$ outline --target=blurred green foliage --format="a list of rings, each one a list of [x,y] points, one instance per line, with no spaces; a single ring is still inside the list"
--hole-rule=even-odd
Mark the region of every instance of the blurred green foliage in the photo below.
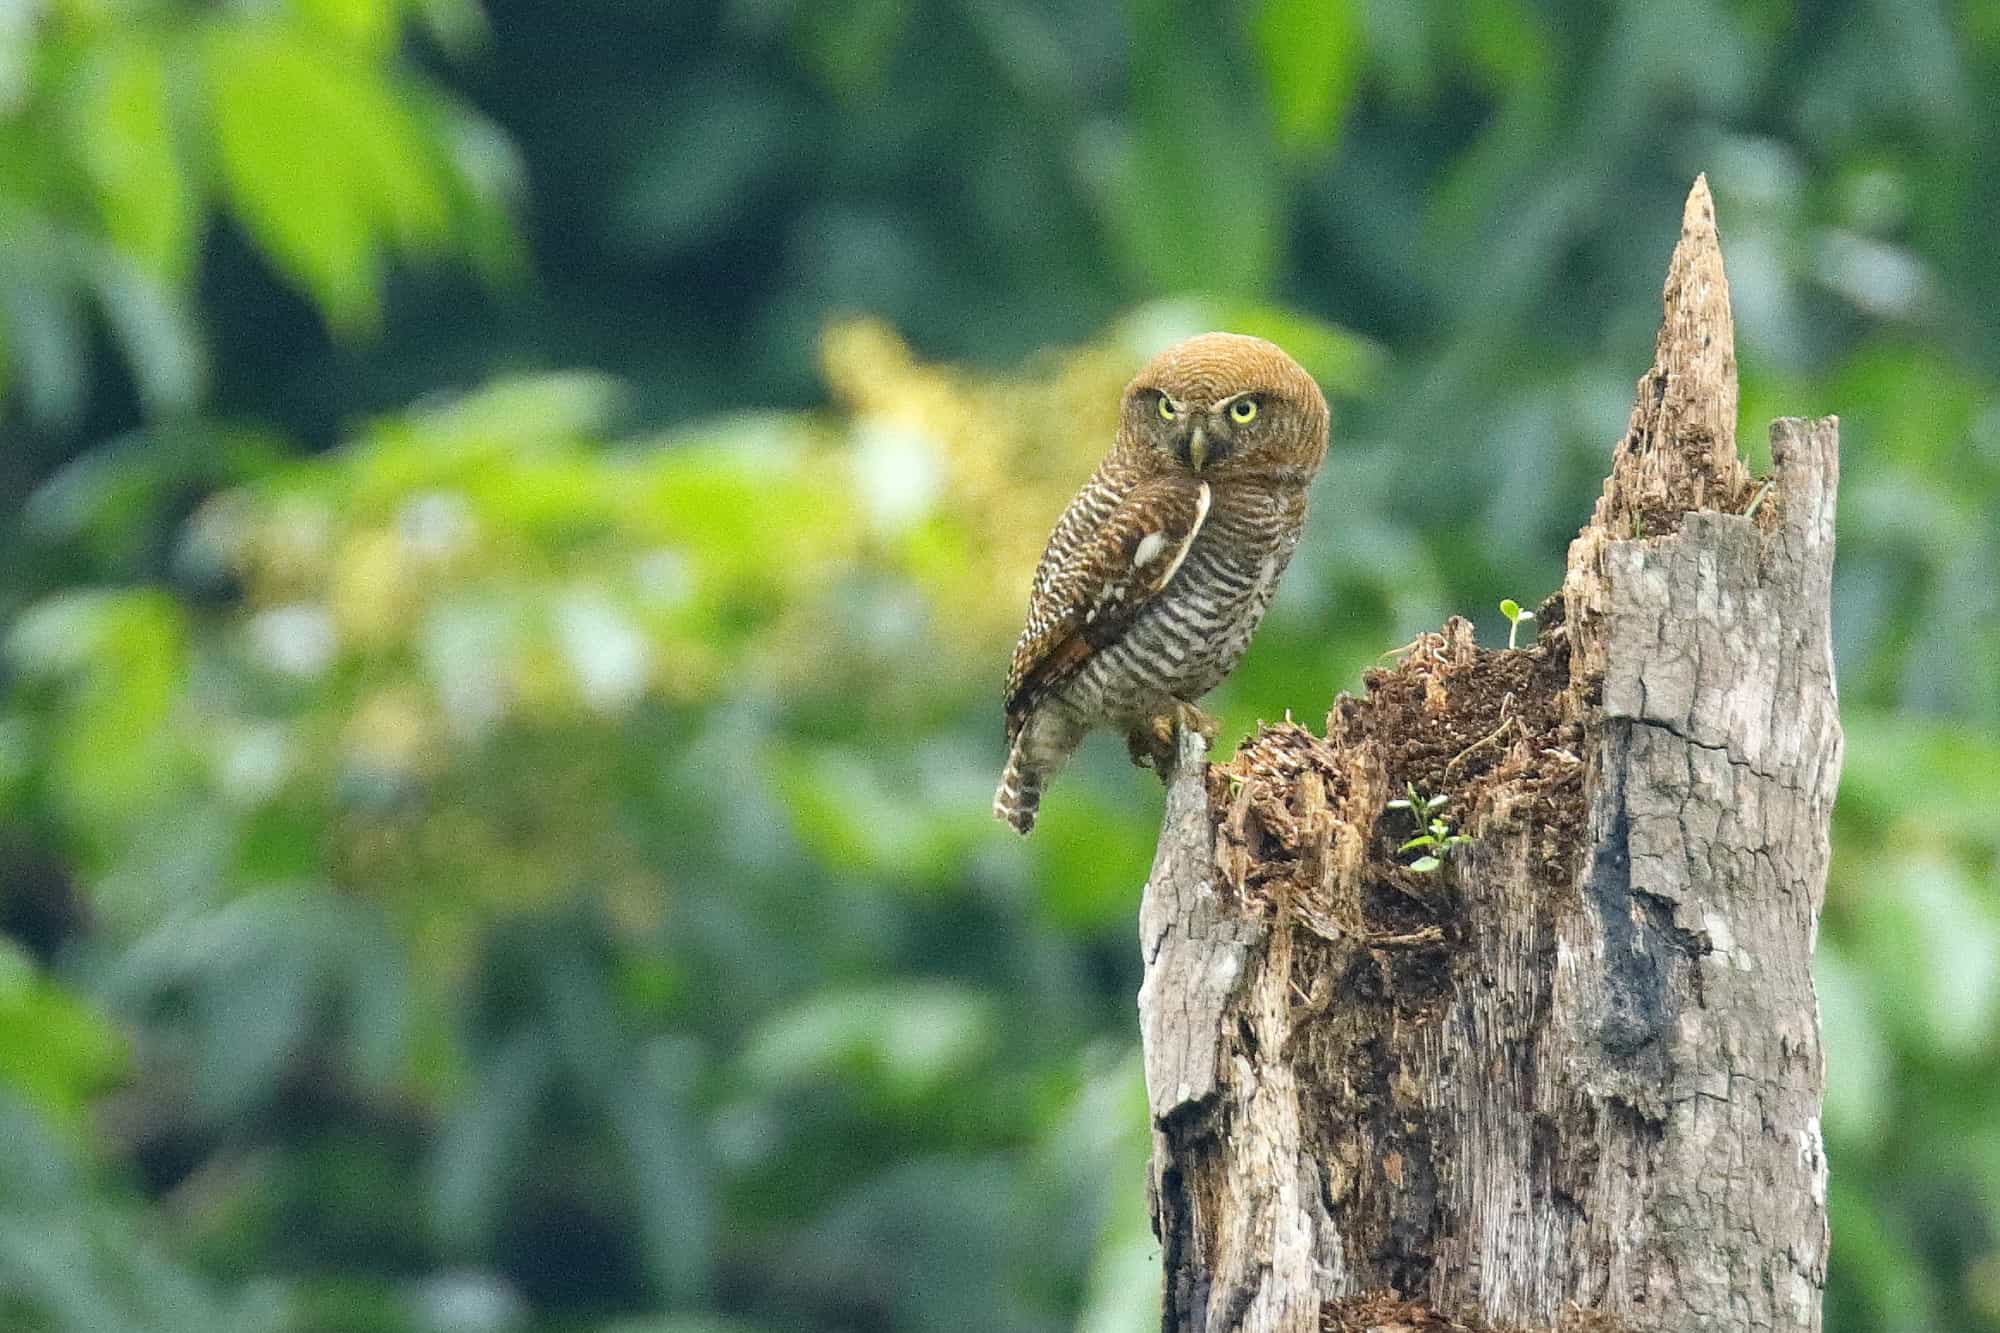
[[[2000,202],[2000,20],[1937,0],[1415,4],[1386,0],[1076,6],[1034,1],[18,0],[0,4],[0,1094],[0,1328],[441,1330],[1146,1329],[1156,1301],[1133,1024],[1135,894],[1150,854],[1158,786],[1094,746],[1023,845],[985,814],[998,757],[996,686],[1042,536],[1111,429],[1117,388],[1149,349],[1202,326],[1265,332],[1299,353],[1336,398],[1336,446],[1302,553],[1248,661],[1217,699],[1227,736],[1288,710],[1310,719],[1378,653],[1441,618],[1553,588],[1645,363],[1681,195],[1697,169],[1714,182],[1737,306],[1747,448],[1778,413],[1842,412],[1845,462],[1835,630],[1850,739],[1820,960],[1835,1233],[1829,1330],[2000,1329],[2000,258],[1986,233]]]

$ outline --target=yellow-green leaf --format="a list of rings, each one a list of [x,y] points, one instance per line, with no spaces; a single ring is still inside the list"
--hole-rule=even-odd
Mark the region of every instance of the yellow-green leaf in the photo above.
[[[372,57],[384,56],[392,49],[400,24],[400,5],[393,0],[292,0],[295,11],[310,24],[354,49]]]
[[[1355,0],[1262,0],[1253,23],[1253,35],[1268,88],[1272,118],[1280,142],[1292,150],[1323,150],[1335,142],[1362,63],[1362,32]]]
[[[86,1113],[89,1101],[117,1078],[124,1064],[125,1048],[115,1027],[77,997],[38,976],[32,962],[12,943],[0,936],[0,1085],[24,1097],[53,1121],[80,1138],[87,1129]]]
[[[273,260],[313,296],[336,327],[366,327],[376,316],[380,258],[385,248],[423,249],[444,239],[451,215],[442,166],[414,119],[388,85],[382,71],[344,52],[271,25],[236,25],[213,29],[206,53],[206,74],[225,184],[238,215]]]
[[[191,178],[176,149],[165,56],[159,47],[134,41],[108,43],[80,78],[72,118],[78,160],[89,176],[105,231],[115,246],[161,278],[177,279],[186,275],[193,258],[194,212],[197,202],[188,183]]]

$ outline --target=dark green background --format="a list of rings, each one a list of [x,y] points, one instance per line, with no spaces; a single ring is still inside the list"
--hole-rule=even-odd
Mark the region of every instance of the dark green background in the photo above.
[[[1104,440],[1118,385],[1164,339],[1215,324],[1270,332],[1305,359],[1335,399],[1336,440],[1301,557],[1242,671],[1216,698],[1227,740],[1286,710],[1311,721],[1377,654],[1456,611],[1503,638],[1496,602],[1552,590],[1646,364],[1682,197],[1698,170],[1713,182],[1737,312],[1745,450],[1761,468],[1770,416],[1839,412],[1844,446],[1834,633],[1849,742],[1820,957],[1834,1238],[1826,1327],[1844,1333],[2000,1328],[2000,245],[2000,7],[1942,0],[1097,4],[1012,0],[489,0],[25,0],[0,10],[0,1113],[0,1328],[32,1330],[1144,1330],[1155,1316],[1134,1024],[1134,911],[1160,797],[1105,741],[1053,790],[1045,826],[1024,846],[986,816],[999,755],[996,689],[1039,539]]]

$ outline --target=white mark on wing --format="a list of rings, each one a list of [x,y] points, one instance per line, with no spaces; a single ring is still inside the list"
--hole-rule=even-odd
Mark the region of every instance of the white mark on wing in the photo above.
[[[1142,580],[1140,585],[1150,592],[1165,587],[1185,559],[1208,512],[1212,497],[1210,485],[1204,481],[1199,487],[1194,521],[1186,537],[1174,552],[1172,559],[1160,575]],[[1132,559],[1132,569],[1135,573],[1158,561],[1166,554],[1168,539],[1164,532],[1146,533],[1135,548]],[[1127,578],[1112,581],[1100,586],[1084,614],[1084,624],[1091,624],[1109,603],[1122,600],[1128,595],[1131,579]]]
[[[1209,510],[1212,498],[1210,483],[1202,482],[1199,486],[1196,514],[1187,536],[1181,545],[1172,562],[1160,577],[1157,586],[1164,588],[1178,570],[1191,549]]]

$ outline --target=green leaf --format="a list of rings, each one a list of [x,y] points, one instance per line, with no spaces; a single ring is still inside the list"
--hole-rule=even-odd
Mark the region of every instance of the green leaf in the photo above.
[[[562,372],[496,378],[467,393],[425,403],[394,424],[390,433],[410,440],[414,451],[423,454],[486,448],[525,452],[585,439],[608,430],[623,410],[626,389],[611,376],[588,372]]]
[[[1510,622],[1520,620],[1523,614],[1519,604],[1514,600],[1510,598],[1502,600],[1499,604],[1499,610]]]
[[[1361,69],[1366,46],[1356,0],[1264,0],[1253,19],[1252,32],[1268,90],[1274,127],[1281,143],[1289,150],[1325,150],[1335,143]]]
[[[120,346],[148,411],[157,414],[184,410],[195,405],[206,380],[206,360],[197,328],[178,290],[161,277],[115,255],[106,255],[88,271],[98,296],[98,306]]]
[[[1827,1058],[1824,1115],[1826,1131],[1836,1148],[1873,1146],[1889,1127],[1895,1074],[1893,1053],[1876,1012],[1866,972],[1837,941],[1822,937],[1813,960],[1815,986],[1822,1017]]]
[[[111,844],[124,836],[126,822],[159,808],[191,761],[173,724],[187,661],[187,620],[181,608],[165,593],[151,590],[113,593],[72,593],[40,602],[19,616],[7,640],[7,653],[24,672],[59,677],[63,686],[62,723],[52,758],[52,785],[82,830]]]
[[[454,240],[477,271],[488,280],[498,283],[519,278],[526,270],[526,246],[515,227],[509,209],[525,192],[526,169],[510,141],[495,124],[443,99],[419,99],[418,108],[428,133],[440,146],[450,167],[443,179],[453,223]],[[441,42],[459,40],[456,35],[440,35]]]
[[[1939,1057],[1971,1064],[1982,1059],[2000,1025],[2000,915],[1974,869],[1926,847],[1886,861],[1878,870],[1883,891],[1863,903],[1859,917],[1865,928],[1880,1014],[1902,1032],[1905,1042]]]
[[[1268,142],[1245,109],[1253,103],[1252,91],[1235,78],[1235,64],[1214,53],[1199,60],[1179,54],[1213,49],[1218,34],[1171,0],[1134,0],[1133,24],[1139,56],[1132,76],[1133,137],[1115,145],[1093,166],[1092,179],[1102,184],[1107,221],[1129,270],[1149,287],[1160,292],[1203,292],[1240,299],[1262,295],[1275,268],[1282,231],[1277,170]]]
[[[766,1021],[745,1045],[744,1063],[752,1078],[771,1086],[857,1074],[874,1078],[885,1092],[901,1100],[917,1099],[973,1064],[990,1047],[995,1035],[995,1013],[991,997],[948,982],[904,982],[844,991],[822,991],[805,1002]]]
[[[704,1165],[709,1150],[685,1104],[686,1076],[672,1077],[657,1059],[642,1063],[643,1077],[614,1089],[606,1111],[620,1138],[647,1241],[647,1252],[660,1287],[678,1303],[695,1303],[708,1285],[712,1260],[714,1207]]]
[[[1429,873],[1439,869],[1442,860],[1435,856],[1426,856],[1410,864],[1409,868],[1413,871],[1420,873]]]
[[[102,47],[80,77],[72,119],[75,152],[94,189],[103,226],[113,245],[159,278],[178,280],[186,276],[193,262],[197,197],[190,183],[196,179],[179,156],[175,143],[166,55],[162,47],[137,40],[117,40]]]
[[[991,840],[997,827],[973,788],[941,789],[914,784],[909,773],[886,773],[856,750],[831,748],[782,752],[770,768],[771,781],[782,796],[796,835],[825,864],[834,869],[921,884],[952,883],[970,848]]]
[[[513,1173],[521,1163],[534,1121],[554,1075],[556,1063],[551,1041],[537,1028],[514,1034],[486,1057],[475,1082],[444,1117],[432,1163],[433,1214],[445,1245],[455,1251],[475,1251],[490,1236]]]
[[[71,420],[82,408],[87,390],[88,330],[84,305],[74,285],[73,247],[66,246],[42,218],[22,214],[0,199],[0,227],[7,239],[0,247],[0,346],[12,376],[7,385],[19,384],[21,409],[29,419],[42,424]]]
[[[394,0],[291,0],[294,10],[307,22],[326,35],[370,57],[379,58],[390,52],[400,26],[401,5]]]
[[[476,0],[411,0],[411,7],[416,18],[447,53],[455,56],[466,54],[490,34],[484,9]]]
[[[88,1128],[86,1114],[91,1098],[105,1089],[123,1070],[125,1047],[116,1028],[77,997],[38,976],[34,964],[10,941],[0,936],[0,1084],[37,1106],[50,1120],[81,1139]]]
[[[796,47],[808,65],[836,92],[858,94],[877,81],[914,15],[910,0],[823,0],[819,3],[798,6],[793,35]]]
[[[1907,824],[1911,835],[1930,841],[1966,840],[1988,848],[2000,848],[2000,826],[1992,817],[2000,803],[2000,737],[1962,726],[1918,721],[1907,713],[1854,711],[1841,719],[1848,738],[1838,802],[1844,816]]]
[[[272,469],[283,456],[275,441],[243,428],[186,419],[133,432],[81,454],[50,476],[28,498],[23,510],[26,529],[45,544],[72,543],[106,564],[138,570],[148,554],[166,544],[185,496],[244,482]]]
[[[1120,922],[1129,923],[1136,904],[1135,886],[1143,882],[1154,851],[1154,833],[1137,814],[1148,794],[1144,792],[1145,775],[1134,774],[1136,798],[1115,802],[1080,777],[1066,784],[1060,798],[1045,803],[1027,850],[1034,867],[1033,881],[1042,904],[1060,924],[1078,930],[1113,928]],[[989,818],[987,838],[996,826]]]
[[[1886,1182],[1882,1176],[1839,1170],[1831,1174],[1828,1205],[1830,1222],[1841,1238],[1841,1265],[1851,1274],[1849,1281],[1866,1306],[1854,1326],[1884,1333],[1915,1333],[1944,1327],[1937,1318],[1929,1281],[1932,1272],[1904,1236],[1898,1211],[1886,1205],[1884,1194],[1893,1197],[1894,1186],[1877,1195]]]
[[[414,120],[377,69],[334,47],[320,45],[273,25],[242,25],[212,29],[205,53],[205,70],[225,185],[248,230],[277,264],[312,295],[335,326],[352,330],[373,324],[382,251],[389,246],[422,248],[442,240],[451,215],[439,165]]]

